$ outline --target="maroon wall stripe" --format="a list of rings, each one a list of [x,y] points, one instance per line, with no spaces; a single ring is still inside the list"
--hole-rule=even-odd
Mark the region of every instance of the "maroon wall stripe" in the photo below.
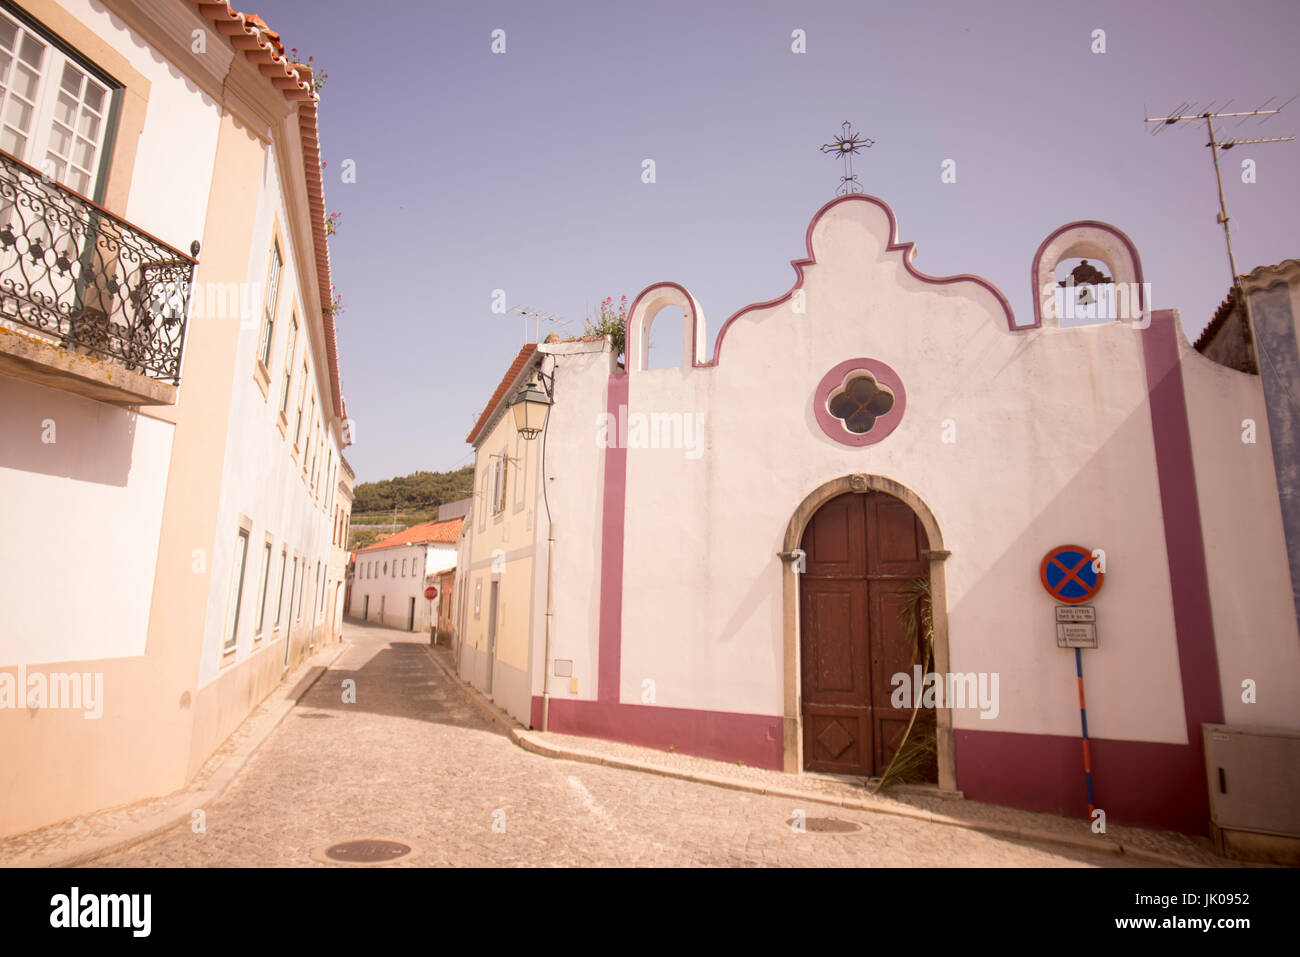
[[[955,730],[957,787],[970,799],[1027,810],[1061,814],[1088,819],[1078,738],[1072,736]],[[1186,833],[1205,833],[1208,824],[1207,789],[1199,747],[1179,744],[1093,738],[1091,744],[1096,806],[1106,812],[1108,822],[1173,829]]]
[[[1175,324],[1178,320],[1173,310],[1153,311],[1150,327],[1141,331],[1168,562],[1188,741],[1201,754],[1201,723],[1223,723],[1223,709],[1200,512]],[[1199,790],[1204,801],[1205,788]]]
[[[555,732],[611,740],[733,763],[739,760],[750,766],[778,770],[783,768],[782,718],[778,716],[634,705],[602,700],[559,699],[551,697],[548,728]],[[539,726],[542,699],[534,696],[531,708],[534,726]]]

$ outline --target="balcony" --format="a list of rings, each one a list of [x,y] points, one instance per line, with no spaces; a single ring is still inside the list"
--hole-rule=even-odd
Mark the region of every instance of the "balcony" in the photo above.
[[[0,151],[0,372],[121,405],[170,405],[176,400],[198,245],[192,243],[191,256],[171,247],[7,153]]]

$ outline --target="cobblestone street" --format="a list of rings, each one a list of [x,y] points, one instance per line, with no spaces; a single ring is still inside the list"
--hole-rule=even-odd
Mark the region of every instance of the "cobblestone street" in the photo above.
[[[424,646],[428,637],[347,622],[344,636],[352,643],[260,747],[220,799],[206,808],[203,834],[184,824],[145,842],[95,860],[92,866],[320,866],[312,852],[349,839],[384,838],[412,845],[416,851],[396,866],[594,865],[999,866],[1124,866],[1141,864],[1118,855],[1020,843],[963,829],[811,803],[800,809],[791,800],[724,789],[638,772],[551,759],[527,753],[502,734],[432,661]],[[811,822],[807,833],[796,833],[789,823],[798,808]],[[355,679],[356,704],[343,704],[343,681]],[[852,831],[815,831],[818,818],[848,823],[829,825]]]

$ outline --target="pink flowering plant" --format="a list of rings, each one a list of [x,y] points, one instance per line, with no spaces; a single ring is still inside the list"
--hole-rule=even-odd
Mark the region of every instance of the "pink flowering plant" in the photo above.
[[[616,356],[622,356],[625,349],[627,310],[627,298],[625,294],[620,299],[616,307],[612,295],[601,301],[598,320],[587,317],[584,331],[584,336],[610,336]]]
[[[314,64],[313,57],[309,55],[305,62],[301,59],[297,48],[290,48],[290,62],[294,64],[308,66],[312,71],[313,78],[312,82],[314,91],[318,93],[322,90],[328,77],[327,73],[318,71]]]

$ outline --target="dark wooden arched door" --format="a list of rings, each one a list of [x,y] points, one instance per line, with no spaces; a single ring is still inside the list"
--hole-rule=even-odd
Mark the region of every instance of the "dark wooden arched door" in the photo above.
[[[892,676],[900,672],[911,675],[918,660],[916,647],[899,620],[909,582],[929,576],[928,539],[918,518],[907,504],[887,494],[876,491],[844,494],[822,505],[806,528],[801,545],[807,557],[800,584],[802,710],[805,769],[874,776],[884,771],[910,720],[912,711],[891,706]],[[933,725],[933,709],[926,720]]]

